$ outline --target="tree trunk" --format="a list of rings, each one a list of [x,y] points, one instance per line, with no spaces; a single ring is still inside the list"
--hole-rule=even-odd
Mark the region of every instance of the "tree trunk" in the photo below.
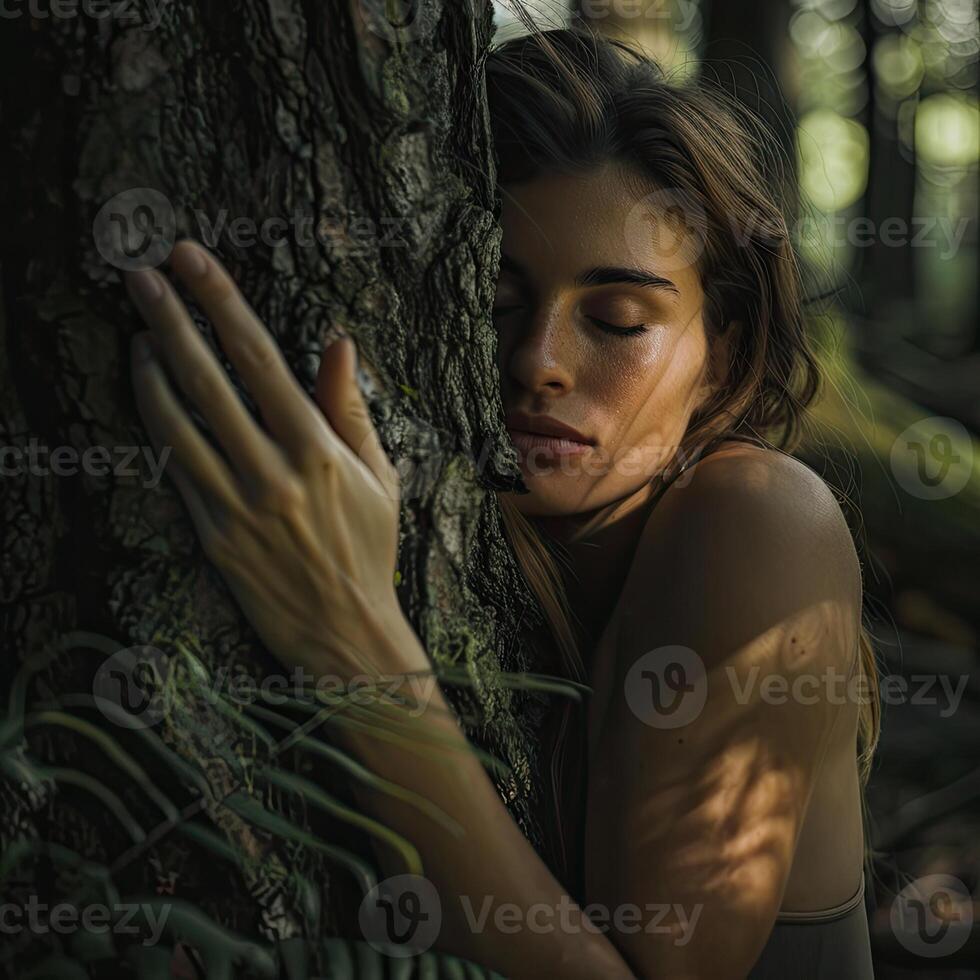
[[[121,891],[189,901],[251,947],[216,932],[206,943],[210,976],[274,976],[291,944],[308,941],[325,957],[323,939],[351,929],[361,892],[354,884],[369,850],[362,836],[317,816],[309,798],[270,785],[267,767],[311,778],[311,756],[283,745],[283,729],[227,697],[223,679],[237,672],[257,680],[276,670],[202,555],[189,521],[135,414],[128,379],[128,339],[140,324],[122,289],[119,269],[161,264],[178,236],[192,235],[215,249],[280,344],[301,382],[310,390],[324,340],[342,323],[358,342],[361,381],[386,448],[404,476],[398,594],[435,663],[465,667],[471,688],[450,691],[475,740],[510,766],[498,785],[515,818],[537,845],[535,727],[544,703],[503,685],[501,672],[528,669],[530,653],[518,629],[540,625],[540,615],[506,547],[493,490],[522,487],[504,429],[489,315],[500,239],[481,63],[492,32],[490,2],[428,0],[415,20],[397,26],[382,17],[385,0],[147,3],[79,6],[72,16],[33,16],[26,4],[2,26],[2,129],[6,195],[0,342],[3,552],[0,591],[4,681],[13,692],[0,748],[5,901],[74,896],[99,866]],[[16,935],[1,960],[11,977],[50,952],[121,975],[122,937],[96,943],[79,932],[58,944],[51,935]],[[314,771],[317,785],[350,800],[344,769],[320,759]],[[169,930],[160,947],[129,946],[145,976],[174,940]],[[305,829],[349,856],[308,846],[289,828]]]
[[[730,93],[765,121],[778,141],[784,174],[782,191],[787,200],[787,209],[792,217],[797,213],[796,184],[797,169],[795,135],[796,120],[785,91],[788,80],[792,47],[789,37],[789,21],[793,6],[783,0],[757,0],[751,3],[713,0],[706,9],[707,31],[703,68]]]

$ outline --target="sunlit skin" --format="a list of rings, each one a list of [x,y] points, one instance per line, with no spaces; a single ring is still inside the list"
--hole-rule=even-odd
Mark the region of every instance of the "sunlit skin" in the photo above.
[[[546,176],[504,189],[502,211],[503,253],[494,310],[504,408],[554,416],[598,442],[589,452],[560,466],[550,464],[546,454],[524,460],[523,472],[531,495],[515,498],[525,515],[584,515],[614,501],[620,501],[643,489],[678,447],[691,414],[710,391],[706,378],[709,350],[702,312],[704,297],[690,244],[682,255],[674,246],[661,252],[654,236],[627,242],[631,215],[645,196],[618,166],[610,164],[580,176]],[[631,281],[645,275],[647,283]]]
[[[608,505],[608,525],[571,549],[590,656],[585,900],[613,909],[670,905],[665,929],[595,930],[518,829],[433,681],[402,731],[417,734],[416,748],[341,728],[331,734],[370,770],[425,798],[455,825],[458,834],[408,802],[360,786],[358,806],[412,843],[441,899],[442,926],[436,946],[514,977],[719,979],[742,979],[760,952],[778,911],[826,908],[850,896],[860,875],[861,842],[854,747],[856,702],[769,703],[748,680],[756,670],[791,683],[830,670],[846,677],[854,670],[861,581],[848,529],[829,489],[809,470],[788,456],[733,444],[692,465],[690,482],[669,488],[651,513],[645,507],[658,453],[677,445],[692,411],[721,378],[719,349],[707,341],[695,256],[642,255],[623,236],[624,218],[644,194],[612,167],[578,178],[552,177],[505,189],[503,252],[522,269],[503,273],[496,303],[504,409],[550,414],[596,440],[611,456],[637,449],[648,469],[535,473],[525,465],[524,511],[559,534]],[[425,672],[429,659],[393,592],[399,513],[396,469],[385,456],[354,378],[351,342],[334,343],[324,351],[314,400],[303,393],[272,339],[217,260],[194,242],[181,242],[170,265],[210,319],[229,359],[260,407],[264,426],[249,416],[166,276],[156,272],[129,273],[126,285],[151,331],[134,342],[132,369],[139,410],[156,445],[174,447],[168,473],[174,479],[210,557],[267,646],[282,662],[333,678]],[[696,650],[706,675],[706,707],[680,730],[650,726],[636,715],[624,695],[631,668],[648,652],[670,644]],[[517,929],[491,915],[478,930],[464,909],[479,909],[488,895],[496,907],[562,910],[559,927]],[[591,269],[645,266],[672,287],[575,283]],[[179,388],[211,427],[223,456],[203,437],[180,398]],[[628,338],[604,333],[587,317],[649,329]],[[395,852],[379,846],[378,859],[387,875],[407,871]],[[504,300],[520,309],[500,314]]]
[[[704,297],[697,265],[698,241],[671,222],[652,223],[662,234],[640,236],[635,215],[654,188],[621,165],[609,163],[581,175],[549,175],[505,188],[502,197],[502,258],[494,309],[504,409],[552,416],[597,441],[584,456],[555,460],[546,452],[518,454],[529,495],[514,495],[518,508],[562,540],[590,573],[567,581],[587,648],[595,645],[616,599],[654,486],[652,479],[677,452],[691,415],[711,391],[710,379],[723,376],[724,348],[710,346],[702,316]],[[586,541],[570,543],[576,526],[609,505],[615,505],[604,527]]]

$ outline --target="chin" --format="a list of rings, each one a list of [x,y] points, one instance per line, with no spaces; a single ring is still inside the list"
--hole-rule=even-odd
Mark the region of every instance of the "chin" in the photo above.
[[[593,507],[588,500],[589,490],[576,487],[573,481],[566,480],[564,486],[555,485],[560,481],[550,480],[546,477],[525,477],[525,482],[530,492],[526,494],[513,494],[512,498],[518,511],[526,517],[550,517],[569,516],[586,512]]]
[[[558,518],[593,514],[603,508],[610,507],[616,508],[633,499],[637,505],[649,500],[656,484],[653,477],[642,476],[638,479],[617,481],[599,478],[547,475],[528,476],[525,472],[524,481],[530,492],[526,494],[510,494],[517,510],[525,517]]]

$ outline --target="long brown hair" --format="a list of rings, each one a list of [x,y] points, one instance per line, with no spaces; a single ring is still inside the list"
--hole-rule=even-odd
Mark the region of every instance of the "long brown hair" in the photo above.
[[[694,415],[671,462],[657,478],[666,486],[688,462],[725,439],[752,437],[786,453],[797,447],[805,430],[806,410],[820,391],[820,372],[807,335],[800,269],[780,194],[789,184],[776,139],[761,120],[708,82],[673,84],[656,62],[626,43],[580,28],[532,32],[494,48],[488,57],[486,71],[491,124],[501,187],[543,174],[584,172],[606,161],[620,162],[671,196],[700,239],[699,273],[705,296],[704,322],[710,341],[730,332],[728,373],[710,400]],[[572,676],[582,677],[582,664],[553,547],[516,508],[510,493],[498,495],[506,533]],[[875,653],[863,623],[859,635],[859,661],[869,695],[859,711],[858,762],[862,787],[867,781],[881,723]],[[587,535],[603,514],[577,531]]]

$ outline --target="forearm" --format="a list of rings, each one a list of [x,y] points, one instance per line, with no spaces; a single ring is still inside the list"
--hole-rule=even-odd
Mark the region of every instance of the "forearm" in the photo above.
[[[516,979],[551,975],[570,978],[630,978],[634,976],[610,941],[582,913],[521,833],[450,711],[434,680],[414,711],[386,711],[388,718],[396,718],[405,742],[396,743],[340,726],[342,746],[373,772],[422,796],[460,826],[455,836],[431,816],[409,804],[359,785],[359,804],[371,815],[409,841],[420,853],[425,877],[434,885],[441,902],[441,928],[436,948],[459,955]],[[387,662],[417,662],[414,656],[405,657],[407,644],[421,649],[418,638],[405,620],[387,632]],[[388,857],[384,868],[392,873],[405,873],[405,867],[398,868]],[[511,911],[498,919],[496,912],[509,906]]]

